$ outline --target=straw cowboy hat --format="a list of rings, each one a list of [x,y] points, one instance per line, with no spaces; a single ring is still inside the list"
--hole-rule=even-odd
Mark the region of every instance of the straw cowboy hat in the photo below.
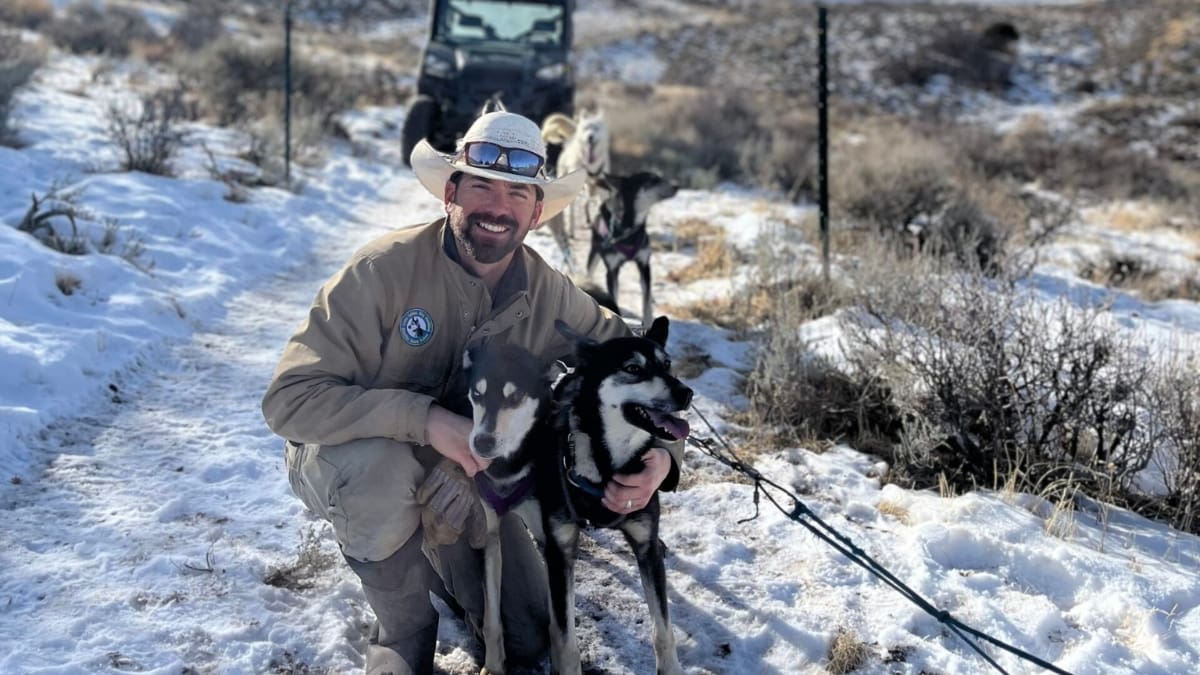
[[[526,117],[508,112],[493,112],[480,116],[467,131],[460,144],[460,151],[450,157],[443,156],[425,140],[420,141],[411,152],[411,166],[420,183],[438,199],[443,199],[446,182],[456,171],[491,179],[539,186],[544,193],[542,214],[539,223],[544,223],[567,207],[580,192],[586,179],[586,171],[578,170],[554,180],[546,178],[544,171],[546,153],[539,127]],[[521,175],[512,172],[517,162],[504,152],[527,151],[541,159],[541,168],[533,175]],[[499,159],[485,167],[469,157],[466,151],[470,144],[489,143],[501,148]]]

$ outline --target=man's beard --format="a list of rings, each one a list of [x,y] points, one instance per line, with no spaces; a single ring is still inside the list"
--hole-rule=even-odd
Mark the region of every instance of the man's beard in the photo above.
[[[517,222],[509,217],[475,213],[465,216],[460,209],[456,209],[449,215],[450,225],[457,241],[464,251],[477,262],[489,264],[498,262],[518,247],[521,243],[517,237],[519,227]],[[505,239],[501,241],[477,241],[475,237],[478,231],[477,227],[481,221],[504,226],[509,228]]]

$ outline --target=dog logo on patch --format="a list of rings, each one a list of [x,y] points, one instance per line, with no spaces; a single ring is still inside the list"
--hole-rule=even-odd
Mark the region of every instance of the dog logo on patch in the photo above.
[[[432,338],[434,331],[434,323],[430,314],[422,308],[413,308],[405,312],[400,321],[400,331],[406,343],[415,347],[424,345]]]

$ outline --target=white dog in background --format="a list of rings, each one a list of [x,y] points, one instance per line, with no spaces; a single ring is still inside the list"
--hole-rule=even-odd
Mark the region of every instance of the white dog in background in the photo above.
[[[587,171],[589,179],[580,195],[566,210],[549,221],[550,228],[563,253],[568,267],[573,267],[569,243],[571,236],[581,224],[591,227],[589,214],[597,214],[599,204],[608,195],[599,188],[597,182],[611,171],[610,135],[603,113],[598,110],[584,110],[574,119],[560,113],[554,113],[547,117],[542,126],[542,136],[547,145],[560,144],[562,148],[556,163],[556,175],[561,176],[581,168]]]

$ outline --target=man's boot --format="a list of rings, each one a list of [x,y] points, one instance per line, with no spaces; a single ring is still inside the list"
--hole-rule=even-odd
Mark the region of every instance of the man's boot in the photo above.
[[[438,615],[429,598],[430,586],[441,583],[421,550],[421,536],[414,536],[393,555],[382,561],[365,563],[347,557],[347,562],[361,580],[364,594],[376,617],[376,622],[371,632],[366,654],[366,675],[428,675],[432,673],[438,628]]]

